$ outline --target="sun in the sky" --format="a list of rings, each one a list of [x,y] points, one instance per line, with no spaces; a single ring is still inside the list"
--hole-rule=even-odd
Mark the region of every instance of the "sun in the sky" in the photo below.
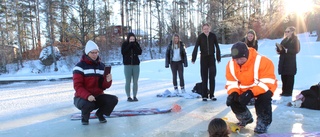
[[[313,4],[314,6],[313,0],[284,0],[284,5],[285,9],[288,14],[292,13],[296,13],[301,15],[305,13],[313,10]]]

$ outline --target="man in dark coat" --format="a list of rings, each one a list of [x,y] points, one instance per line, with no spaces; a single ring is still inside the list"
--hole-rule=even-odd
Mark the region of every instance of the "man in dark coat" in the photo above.
[[[215,83],[216,71],[216,59],[218,63],[221,61],[221,55],[219,46],[216,35],[210,31],[211,28],[209,24],[203,24],[202,29],[203,33],[200,34],[197,39],[192,55],[192,63],[194,64],[197,57],[198,49],[200,47],[201,54],[200,61],[200,65],[202,84],[202,91],[206,91],[203,89],[208,89],[208,75],[209,77],[210,88],[209,89],[210,99],[214,101],[218,100],[214,97]],[[208,97],[208,96],[207,92],[202,92],[202,97],[203,101],[207,101]]]

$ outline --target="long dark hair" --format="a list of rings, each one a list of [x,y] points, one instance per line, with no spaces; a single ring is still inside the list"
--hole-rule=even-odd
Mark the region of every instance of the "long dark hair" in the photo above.
[[[219,118],[216,118],[212,120],[211,121],[208,126],[209,137],[228,137],[229,133],[229,131],[227,125],[227,124],[223,119]]]

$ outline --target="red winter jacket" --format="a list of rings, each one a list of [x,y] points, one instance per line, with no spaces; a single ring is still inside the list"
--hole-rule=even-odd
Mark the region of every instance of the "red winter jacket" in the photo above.
[[[91,60],[87,55],[83,55],[80,62],[76,64],[76,65],[73,70],[73,81],[75,92],[75,97],[79,97],[85,99],[87,99],[89,95],[97,96],[103,94],[104,94],[104,90],[110,87],[112,83],[112,81],[108,82],[107,83],[106,78],[103,77],[104,69],[105,65],[104,64],[100,62],[100,58],[99,58],[95,61]]]

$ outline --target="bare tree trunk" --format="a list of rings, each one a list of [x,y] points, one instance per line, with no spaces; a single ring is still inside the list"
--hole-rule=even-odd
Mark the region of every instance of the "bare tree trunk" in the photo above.
[[[20,29],[21,25],[20,27],[21,22],[20,24],[21,20],[21,16],[20,18],[21,15],[17,15],[17,26],[18,34],[17,32],[18,36],[18,42],[19,48],[18,61],[18,70],[20,67],[19,66],[21,66],[23,68],[24,67],[22,61],[22,52],[21,37],[21,27]]]
[[[143,13],[145,13],[144,16],[144,21],[146,21],[142,23],[144,23],[144,31],[145,29],[147,33],[145,34],[144,35],[144,41],[147,48],[149,44],[147,43],[149,43],[148,36],[149,35],[148,32],[148,14],[146,14],[148,11],[148,2],[145,2],[143,5]]]
[[[149,9],[150,17],[150,23],[149,21],[150,25],[150,43],[149,48],[151,59],[153,59],[152,50],[152,44],[153,46],[152,41],[152,11],[151,13],[152,9],[152,3],[151,2],[153,1],[150,0],[149,5],[150,11]]]
[[[141,36],[140,30],[142,29],[138,26],[140,26],[140,12],[141,14],[140,8],[140,4],[141,6],[140,1],[137,1],[136,5],[137,7],[137,14],[135,15],[137,15],[136,19],[138,19],[136,21],[137,35]]]
[[[129,16],[128,13],[129,15],[128,10],[128,0],[125,0],[125,11],[126,23],[126,27],[129,27]]]
[[[52,51],[51,55],[53,59],[54,65],[54,71],[58,71],[56,60],[55,53],[53,46],[55,40],[54,39],[54,27],[52,23],[53,19],[53,14],[52,16],[53,10],[53,4],[51,0],[48,0],[47,5],[47,26],[48,36],[50,43],[49,41],[51,48],[51,53]]]
[[[225,32],[225,28],[224,24],[222,24],[221,33],[221,43],[224,44],[226,43]],[[224,2],[220,3],[223,5],[220,7],[222,11],[222,20],[226,19],[225,18],[225,12],[226,14],[225,7],[224,9],[225,3]]]
[[[124,0],[121,0],[121,5],[120,3],[121,7],[121,24],[122,28],[121,26],[122,39],[124,43],[125,40],[124,29],[124,5],[123,7],[124,3]]]
[[[160,3],[159,2],[161,1],[157,0],[154,2],[156,2],[156,6],[158,19],[159,31],[158,35],[159,33],[159,40],[158,44],[159,48],[159,53],[161,53],[162,39],[162,29],[161,20],[163,20],[160,15],[160,11],[161,13],[160,8]]]
[[[95,27],[96,17],[95,4],[95,0],[93,0],[93,5],[92,3],[93,9],[93,16],[92,14],[93,18],[93,24],[92,29],[93,33],[92,31],[93,35],[93,39],[95,42],[96,34],[95,29],[96,31]]]
[[[33,20],[31,8],[29,8],[30,19],[31,27],[31,33],[32,45],[32,49],[36,49],[35,44],[34,28],[33,25]],[[30,5],[31,2],[29,0],[29,7],[31,7],[31,3]],[[33,53],[34,55],[34,52]]]
[[[36,33],[37,37],[37,46],[41,51],[41,41],[40,26],[40,18],[39,20],[40,17],[39,12],[40,12],[39,8],[40,2],[39,4],[39,0],[36,0],[36,4],[37,2],[36,7],[36,15],[37,13],[36,18],[36,31],[37,35]]]

